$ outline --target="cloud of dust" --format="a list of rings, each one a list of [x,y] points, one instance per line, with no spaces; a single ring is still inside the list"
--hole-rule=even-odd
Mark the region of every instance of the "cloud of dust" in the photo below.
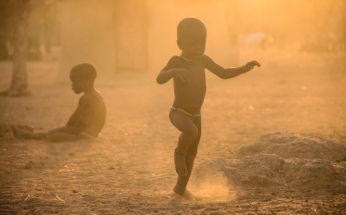
[[[70,69],[76,64],[84,62],[92,63],[98,72],[98,74],[111,73],[115,71],[114,34],[113,7],[109,6],[113,4],[111,0],[99,1],[90,0],[84,1],[77,0],[75,1],[62,1],[60,6],[61,10],[61,49],[59,63],[59,81],[67,80]]]
[[[206,25],[208,33],[207,32],[206,54],[212,56],[215,61],[226,66],[234,66],[232,49],[230,43],[228,31],[229,29],[227,10],[231,5],[224,1],[187,1],[171,0],[167,1],[153,0],[147,0],[148,18],[148,60],[149,70],[156,71],[158,72],[168,61],[173,55],[179,55],[181,51],[179,49],[176,42],[177,38],[176,28],[179,22],[186,17],[194,17],[199,19]]]
[[[258,49],[258,53],[264,53],[262,58],[268,59],[278,54],[267,50],[271,48],[285,50],[286,55],[290,56],[293,51],[332,51],[343,50],[345,45],[344,36],[345,29],[344,24],[345,16],[342,9],[346,7],[346,2],[339,0],[331,1],[327,0],[313,1],[287,0],[240,0],[185,0],[130,0],[106,0],[102,1],[92,0],[61,1],[61,47],[60,72],[64,78],[71,67],[81,61],[94,63],[100,74],[112,74],[118,72],[131,70],[151,72],[157,74],[166,64],[172,55],[178,55],[180,51],[176,43],[176,28],[179,21],[186,17],[196,17],[205,23],[208,31],[206,50],[206,54],[213,58],[216,62],[225,67],[242,65],[253,58],[248,52],[240,56],[243,49],[251,50]]]
[[[192,193],[198,197],[203,199],[201,200],[203,201],[210,202],[231,201],[236,199],[238,191],[229,182],[222,172],[220,171],[215,171],[214,173],[209,175],[208,178],[204,179],[201,181],[196,185],[189,185],[190,188]]]

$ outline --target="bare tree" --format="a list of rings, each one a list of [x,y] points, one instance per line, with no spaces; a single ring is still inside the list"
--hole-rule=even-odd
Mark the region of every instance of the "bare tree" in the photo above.
[[[13,58],[13,65],[12,78],[9,90],[1,93],[1,95],[6,96],[24,96],[31,95],[28,89],[27,78],[26,64],[27,56],[27,30],[28,24],[31,8],[31,0],[11,0],[11,4],[10,4],[8,9],[12,11],[11,15],[11,19],[13,24],[13,45],[14,49]]]
[[[343,8],[342,6],[343,10],[341,11],[344,11],[342,15],[343,15],[341,23],[342,27],[341,25],[342,31],[342,38],[343,48],[346,53],[346,12],[345,14],[346,8],[346,2],[344,1],[342,2],[343,6],[342,4]]]

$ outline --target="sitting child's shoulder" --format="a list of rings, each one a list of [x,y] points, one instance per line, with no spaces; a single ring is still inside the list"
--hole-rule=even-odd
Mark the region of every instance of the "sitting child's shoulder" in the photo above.
[[[84,102],[82,103],[88,102],[92,99],[90,94],[86,93],[82,95],[79,100],[81,101],[79,102]]]
[[[86,93],[80,97],[80,100],[87,101],[89,101],[97,99],[102,98],[102,96],[99,91],[95,90],[93,90],[91,91]]]

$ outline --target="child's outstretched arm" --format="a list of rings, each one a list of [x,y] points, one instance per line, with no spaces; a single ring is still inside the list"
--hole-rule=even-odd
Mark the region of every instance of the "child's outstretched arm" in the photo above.
[[[75,111],[71,116],[66,124],[66,125],[71,126],[75,125],[77,123],[81,116],[83,112],[87,106],[89,99],[84,95],[80,98],[77,109]]]
[[[256,66],[260,67],[261,66],[257,61],[253,61],[249,62],[243,66],[242,67],[230,68],[224,68],[221,66],[217,64],[209,57],[205,55],[204,54],[203,58],[205,62],[206,68],[213,73],[219,77],[223,79],[229,79],[235,77],[239,75],[247,72],[251,70]]]
[[[180,79],[184,82],[189,82],[190,80],[190,71],[186,69],[182,68],[178,68],[177,58],[180,58],[177,56],[173,56],[169,61],[168,63],[161,71],[158,75],[156,80],[158,84],[163,84],[170,80],[171,78],[176,77]]]

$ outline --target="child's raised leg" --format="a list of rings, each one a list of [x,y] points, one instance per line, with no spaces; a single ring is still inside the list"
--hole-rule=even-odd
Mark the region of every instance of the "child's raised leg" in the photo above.
[[[197,152],[197,150],[201,135],[201,117],[188,117],[187,115],[176,110],[171,110],[170,114],[170,118],[172,123],[175,127],[183,133],[179,136],[178,146],[175,153],[179,155],[179,157],[175,156],[175,164],[176,170],[179,176],[178,177],[177,185],[175,186],[174,191],[176,193],[183,196],[185,193],[187,184],[189,180],[192,170],[194,162]],[[181,153],[180,155],[177,153]]]
[[[196,126],[193,122],[193,117],[189,117],[185,114],[177,110],[171,110],[169,115],[170,117],[171,122],[178,130],[182,132],[179,138],[177,147],[175,150],[174,155],[174,159],[176,171],[179,175],[187,176],[188,174],[187,168],[185,162],[185,158],[186,152],[191,143],[195,140],[198,134],[198,130]]]
[[[196,126],[198,130],[198,134],[194,141],[191,143],[186,152],[185,161],[188,173],[189,174],[185,176],[181,175],[178,176],[177,185],[179,185],[175,187],[175,192],[178,193],[178,192],[184,194],[183,191],[185,190],[192,172],[193,167],[195,158],[196,158],[198,147],[200,141],[201,135],[201,118],[200,116],[196,118],[195,117],[194,123]]]

